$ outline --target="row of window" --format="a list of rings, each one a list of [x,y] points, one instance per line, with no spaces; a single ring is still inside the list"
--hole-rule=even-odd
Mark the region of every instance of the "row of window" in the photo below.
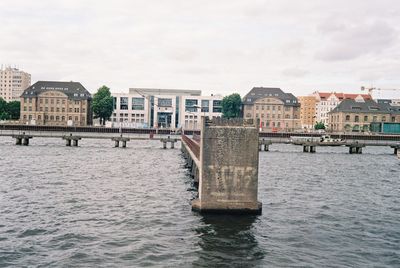
[[[42,112],[43,112],[43,110],[46,112],[60,112],[64,113],[66,112],[66,108],[52,107],[45,107],[39,107],[39,111]],[[80,112],[80,108],[70,108],[68,109],[69,113],[75,112],[73,113],[78,113]],[[24,106],[23,109],[25,111],[33,111],[32,107],[30,106],[28,107]],[[82,113],[85,113],[86,109],[84,108],[82,108]]]
[[[43,117],[40,115],[38,115],[37,118],[37,120],[41,121],[43,118],[46,122],[47,120],[54,121],[59,121],[63,122],[66,121],[67,116],[60,116],[46,115]],[[34,116],[32,115],[23,115],[23,119],[25,120],[29,119],[30,120],[34,119]],[[68,116],[68,120],[72,120],[71,121],[74,119],[75,121],[79,121],[79,117],[78,116],[72,117],[74,116]],[[83,122],[85,121],[85,117],[81,117],[81,121]]]
[[[359,115],[355,115],[353,118],[354,120],[352,121],[357,122],[361,122],[361,118]],[[338,122],[339,120],[339,115],[335,116],[331,116],[332,123],[333,122]],[[364,122],[369,122],[370,118],[370,117],[366,115],[362,117]],[[372,122],[378,122],[378,116],[372,116]],[[350,115],[346,115],[345,117],[345,121],[351,121],[351,117]],[[386,116],[381,116],[381,118],[380,122],[386,122]],[[391,122],[395,122],[396,118],[393,116],[389,119],[391,119]]]
[[[40,98],[39,101],[40,104],[43,104],[43,101],[46,104],[66,104],[66,100],[65,99],[59,100],[61,99],[48,98],[42,99],[44,98]],[[24,103],[32,103],[32,98],[24,98]],[[69,104],[75,103],[73,104],[78,105],[80,104],[80,101],[75,101],[69,100]]]
[[[131,117],[140,117],[144,118],[144,114],[131,114]],[[127,117],[130,115],[127,113],[120,113],[119,116],[122,117]],[[118,115],[115,113],[113,113],[113,117],[115,117]]]
[[[131,119],[131,122],[134,123],[144,123],[144,119]],[[120,118],[119,117],[119,122],[129,122],[129,120],[128,119]],[[112,120],[113,122],[117,122],[117,118],[113,118]]]
[[[275,118],[279,119],[281,118],[281,114],[276,114],[278,115],[272,114],[261,114],[261,118],[265,118],[263,117],[270,118]],[[286,119],[291,119],[291,118],[290,114],[285,114],[284,117]],[[249,113],[247,113],[246,117],[251,117],[251,114]],[[256,114],[256,118],[260,118],[260,116],[257,112]],[[297,119],[297,115],[296,114],[292,117],[295,119]]]
[[[132,98],[132,104],[131,109],[134,110],[144,110],[144,98]],[[120,97],[120,105],[119,109],[122,110],[128,110],[129,108],[129,103],[128,105],[129,98],[127,97]],[[113,105],[114,111],[117,107],[117,98],[115,97],[113,97]]]

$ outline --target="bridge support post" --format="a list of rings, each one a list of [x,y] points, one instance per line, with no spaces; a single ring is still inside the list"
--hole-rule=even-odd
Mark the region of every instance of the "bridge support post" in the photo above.
[[[259,143],[258,148],[259,151],[263,150],[262,149],[262,145],[263,144]]]
[[[125,140],[123,140],[122,143],[122,147],[125,148],[126,148],[127,141]]]
[[[29,138],[27,137],[23,137],[22,139],[22,143],[24,146],[28,146],[29,144]]]
[[[264,151],[269,151],[269,145],[265,144],[264,147]]]
[[[165,141],[163,141],[163,149],[167,149],[167,142]]]
[[[114,147],[119,147],[119,140],[116,140],[114,141],[115,143]]]
[[[315,153],[316,151],[316,146],[310,146],[310,153]]]
[[[174,149],[174,143],[176,142],[172,141],[171,142],[171,149]]]
[[[303,145],[303,152],[309,152],[309,146],[305,145]]]
[[[71,146],[71,139],[66,139],[66,146]]]
[[[362,154],[362,147],[356,147],[356,149],[355,149],[357,154]]]
[[[205,121],[203,118],[202,124],[200,148],[200,165],[199,172],[200,176],[199,185],[199,198],[192,201],[192,210],[206,213],[206,212],[250,214],[260,214],[262,209],[262,205],[258,200],[258,157],[259,155],[258,126],[250,120],[230,119],[232,120],[216,118],[211,121]]]
[[[349,153],[352,154],[356,152],[356,147],[354,147],[350,146],[349,149]]]
[[[398,152],[398,148],[396,147],[394,147],[394,153],[396,156]]]
[[[73,142],[73,146],[78,147],[78,139],[74,139]]]
[[[16,145],[21,145],[22,143],[22,138],[18,137],[16,137]],[[396,153],[397,153],[397,152],[396,151]]]

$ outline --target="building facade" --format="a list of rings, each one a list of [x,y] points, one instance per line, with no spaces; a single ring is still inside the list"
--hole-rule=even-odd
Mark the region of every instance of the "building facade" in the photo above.
[[[328,113],[331,111],[344,100],[348,99],[361,101],[362,100],[372,100],[371,95],[365,94],[353,94],[343,93],[329,92],[331,93],[323,92],[317,92],[312,93],[316,98],[316,115],[315,113],[316,122],[321,122],[325,124],[325,126],[329,128],[329,117]]]
[[[297,98],[300,104],[300,115],[301,127],[304,129],[314,129],[314,128],[316,121],[316,115],[315,117],[316,111],[316,100],[315,96],[299,96]]]
[[[400,108],[398,107],[392,106],[386,103],[378,103],[372,100],[354,100],[348,99],[343,101],[329,113],[329,127],[332,131],[339,132],[365,132],[369,131],[370,125],[371,123],[384,122],[388,122],[395,123],[400,122]]]
[[[182,96],[181,106],[180,111],[180,124],[183,129],[201,129],[201,118],[204,117],[213,118],[222,116],[222,101],[223,97],[220,95],[213,95],[209,96]]]
[[[86,126],[92,124],[91,102],[92,98],[90,93],[78,82],[39,81],[26,89],[20,97],[21,105],[21,111],[20,122],[24,124],[59,126]]]
[[[113,93],[114,101],[114,109],[109,126],[117,127],[117,126],[141,128],[143,127],[166,128],[176,129],[180,128],[193,129],[199,129],[201,116],[221,116],[221,96],[201,96],[201,90],[161,89],[131,88],[128,93]]]
[[[254,119],[260,121],[260,129],[263,131],[292,131],[297,129],[301,129],[300,114],[300,105],[296,97],[290,93],[285,93],[279,88],[274,88],[254,87],[243,99],[243,117],[246,119]]]
[[[22,93],[27,88],[31,85],[31,74],[27,73],[16,68],[7,67],[3,70],[3,66],[0,70],[0,98],[3,98],[6,102],[13,101],[19,101]]]

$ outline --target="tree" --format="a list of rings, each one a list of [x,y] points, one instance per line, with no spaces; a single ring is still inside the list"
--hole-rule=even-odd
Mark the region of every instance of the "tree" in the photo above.
[[[222,113],[224,118],[235,118],[240,117],[241,111],[242,101],[240,96],[237,92],[232,94],[224,97],[222,101]]]
[[[8,112],[7,102],[2,98],[0,96],[0,120],[7,120],[11,117],[10,116]]]
[[[321,121],[322,122],[317,122],[314,127],[316,129],[314,130],[325,129],[325,126],[323,122]]]
[[[18,120],[20,117],[20,101],[12,101],[8,103],[7,104],[7,111],[9,115],[11,120]]]
[[[92,108],[94,116],[94,118],[100,118],[100,124],[105,125],[106,120],[110,119],[111,116],[114,108],[113,105],[113,98],[111,95],[110,89],[106,86],[103,85],[103,86],[99,88],[97,92],[94,94],[92,102]]]

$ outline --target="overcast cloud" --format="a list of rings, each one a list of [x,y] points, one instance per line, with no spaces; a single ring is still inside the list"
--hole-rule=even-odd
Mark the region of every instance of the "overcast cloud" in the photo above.
[[[365,0],[330,1],[318,0],[297,1],[293,0],[204,0],[200,1],[182,0],[116,0],[110,1],[60,0],[22,1],[0,1],[0,64],[17,65],[32,74],[33,82],[40,80],[69,80],[80,81],[93,93],[101,85],[106,84],[115,92],[125,92],[130,87],[150,87],[200,89],[206,94],[216,93],[228,94],[234,91],[244,95],[254,86],[278,87],[298,95],[305,95],[317,90],[351,91],[358,92],[361,85],[389,88],[400,88],[400,0],[369,1]]]

